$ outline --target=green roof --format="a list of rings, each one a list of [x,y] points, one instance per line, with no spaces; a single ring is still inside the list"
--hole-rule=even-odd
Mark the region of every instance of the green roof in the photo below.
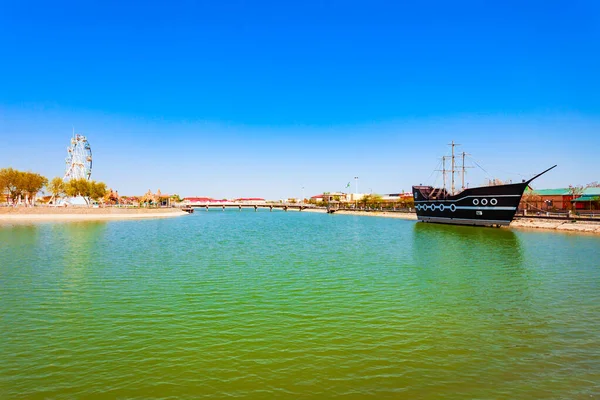
[[[574,202],[593,202],[600,201],[600,196],[584,195],[582,196],[577,198],[577,199],[571,201]]]
[[[535,195],[544,196],[573,196],[572,192],[570,188],[545,189],[540,189],[532,190],[528,187],[525,191],[525,193],[531,195],[531,194]],[[581,192],[581,196],[600,196],[600,187],[590,187],[585,189]]]
[[[560,188],[558,189],[543,189],[535,190],[534,189],[533,194],[541,196],[562,196],[571,195],[570,189],[566,188]]]
[[[590,188],[585,188],[583,191],[583,195],[587,195],[600,196],[600,187],[588,187]]]

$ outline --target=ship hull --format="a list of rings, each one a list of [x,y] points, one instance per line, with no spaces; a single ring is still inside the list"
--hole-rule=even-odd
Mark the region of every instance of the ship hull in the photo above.
[[[440,189],[424,186],[413,186],[413,194],[415,202],[416,213],[419,221],[435,223],[482,226],[505,226],[510,224],[517,210],[523,193],[529,182],[522,183],[471,188],[452,196],[445,194],[436,199],[434,195]]]

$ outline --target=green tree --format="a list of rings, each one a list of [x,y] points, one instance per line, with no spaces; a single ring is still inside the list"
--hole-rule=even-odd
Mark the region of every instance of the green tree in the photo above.
[[[66,182],[65,187],[65,192],[67,196],[71,197],[75,197],[79,196],[83,197],[87,204],[89,204],[90,188],[90,183],[87,179],[83,178],[81,179],[73,179]]]
[[[24,172],[10,168],[0,169],[0,192],[8,195],[7,201],[9,200],[15,203],[25,196],[25,204],[33,204],[37,194],[47,183],[47,179],[39,174],[31,172]]]
[[[65,183],[62,178],[58,177],[54,177],[50,182],[47,187],[52,196],[51,202],[56,202],[56,199],[64,195],[65,193]]]
[[[410,209],[414,208],[414,198],[410,197],[405,199],[401,202],[401,206],[404,208],[410,208]]]
[[[91,200],[97,201],[107,195],[107,187],[105,183],[93,181],[89,181],[84,178],[82,179],[76,179],[66,182],[65,187],[65,192],[67,196],[71,197],[82,196],[89,206]]]
[[[88,183],[89,187],[89,198],[95,201],[98,201],[105,196],[107,192],[107,188],[105,183],[101,182],[92,181]]]
[[[22,179],[22,173],[19,171],[12,168],[4,168],[0,170],[0,186],[2,187],[2,191],[8,195],[7,201],[9,200],[16,203],[23,193],[21,181]]]
[[[26,204],[28,201],[31,205],[35,205],[34,204],[37,194],[48,182],[47,178],[39,174],[31,172],[21,172],[20,182],[22,193],[26,195]]]
[[[371,197],[370,205],[373,207],[380,207],[383,202],[383,199],[381,195],[377,194],[373,194],[369,196]]]
[[[369,194],[365,194],[367,195],[362,196],[358,202],[363,208],[366,208],[369,203],[370,205],[371,199],[371,195]]]

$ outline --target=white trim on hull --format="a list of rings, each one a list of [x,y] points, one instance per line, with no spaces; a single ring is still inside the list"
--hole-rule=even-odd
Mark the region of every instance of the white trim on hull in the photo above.
[[[453,218],[444,217],[440,217],[418,216],[418,220],[423,222],[427,222],[449,224],[469,225],[476,226],[491,226],[495,225],[504,226],[508,226],[511,221],[505,220],[495,220],[475,219]]]
[[[456,199],[433,199],[417,200],[413,201],[416,203],[429,202],[457,202],[464,199],[468,198],[493,197],[519,197],[522,195],[468,195],[470,196],[466,196]]]

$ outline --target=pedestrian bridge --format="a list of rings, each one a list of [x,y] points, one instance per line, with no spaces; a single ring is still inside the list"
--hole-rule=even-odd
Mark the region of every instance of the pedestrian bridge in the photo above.
[[[292,203],[288,203],[244,202],[190,202],[182,206],[186,208],[190,207],[193,208],[204,208],[208,211],[210,207],[224,210],[227,208],[238,208],[240,211],[245,208],[253,209],[256,211],[260,208],[268,209],[271,211],[274,209],[281,209],[285,211],[292,209],[301,211],[305,209],[312,209],[317,207],[310,204]]]

